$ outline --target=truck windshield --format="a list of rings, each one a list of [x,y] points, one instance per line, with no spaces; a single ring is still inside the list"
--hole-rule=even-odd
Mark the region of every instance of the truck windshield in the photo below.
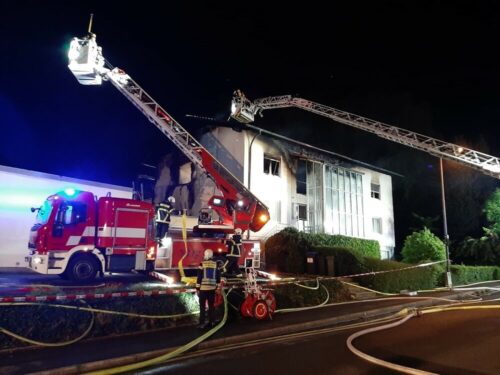
[[[36,223],[34,224],[45,224],[47,223],[53,208],[52,203],[52,201],[46,200],[40,208],[36,217]]]

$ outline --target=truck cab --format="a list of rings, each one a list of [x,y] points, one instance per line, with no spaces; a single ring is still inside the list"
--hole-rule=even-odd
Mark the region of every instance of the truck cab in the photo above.
[[[133,270],[142,271],[152,270],[156,254],[156,243],[154,237],[154,209],[150,203],[108,196],[97,199],[92,193],[73,189],[67,189],[48,197],[38,210],[35,222],[30,231],[28,264],[30,269],[43,274],[57,274],[64,278],[83,281],[95,279],[96,275],[106,272],[129,272]]]

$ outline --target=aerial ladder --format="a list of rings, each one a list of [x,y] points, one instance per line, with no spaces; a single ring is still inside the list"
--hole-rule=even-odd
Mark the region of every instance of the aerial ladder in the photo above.
[[[69,62],[68,66],[79,82],[84,85],[101,85],[103,81],[108,81],[131,102],[192,162],[195,167],[201,168],[211,177],[222,196],[214,195],[209,199],[208,204],[219,215],[219,220],[209,223],[199,223],[194,229],[201,231],[219,230],[226,232],[239,228],[243,230],[259,231],[269,220],[268,208],[237,179],[234,175],[212,156],[208,150],[200,143],[183,127],[136,82],[123,70],[119,68],[112,68],[103,56],[101,47],[97,45],[96,35],[90,32],[90,26],[88,35],[82,38],[74,38],[71,42],[68,54]]]
[[[474,169],[484,174],[500,179],[500,160],[496,157],[458,145],[440,140],[364,117],[340,110],[305,99],[289,95],[265,97],[251,101],[239,90],[235,90],[231,105],[231,117],[240,122],[247,124],[252,123],[257,115],[262,116],[263,110],[294,107],[302,109],[325,117],[340,123],[354,127],[374,134],[382,138],[423,151],[440,158],[454,161],[461,164]]]

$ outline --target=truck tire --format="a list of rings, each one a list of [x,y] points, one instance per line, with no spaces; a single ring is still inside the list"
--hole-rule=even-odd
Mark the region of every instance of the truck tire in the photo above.
[[[71,258],[67,267],[64,273],[67,278],[74,281],[81,281],[85,282],[94,280],[99,270],[99,266],[96,260],[91,256],[87,255],[77,254]]]

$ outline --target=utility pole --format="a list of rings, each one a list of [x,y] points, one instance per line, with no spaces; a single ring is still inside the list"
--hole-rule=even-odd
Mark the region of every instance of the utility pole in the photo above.
[[[446,286],[451,290],[453,286],[452,283],[451,272],[450,267],[449,244],[449,237],[447,225],[446,205],[445,198],[444,179],[443,166],[443,162],[442,158],[439,158],[440,168],[441,195],[442,201],[443,222],[444,236],[445,249],[446,261]]]

